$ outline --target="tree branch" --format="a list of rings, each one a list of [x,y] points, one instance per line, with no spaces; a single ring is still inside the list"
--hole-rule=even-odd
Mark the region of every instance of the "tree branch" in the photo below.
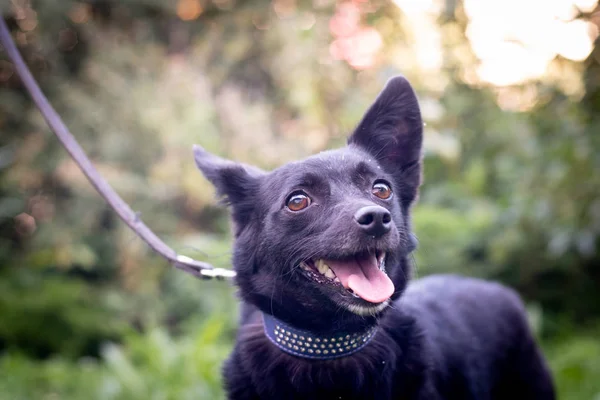
[[[140,220],[138,216],[99,173],[45,96],[25,63],[12,38],[4,18],[0,15],[0,41],[4,47],[9,57],[12,61],[26,89],[39,109],[44,118],[50,127],[90,182],[124,222],[143,240],[156,252],[167,260],[176,268],[200,278],[207,279],[215,278],[224,279],[232,279],[235,275],[234,271],[214,267],[208,263],[195,260],[185,256],[179,255],[170,247],[159,238]]]

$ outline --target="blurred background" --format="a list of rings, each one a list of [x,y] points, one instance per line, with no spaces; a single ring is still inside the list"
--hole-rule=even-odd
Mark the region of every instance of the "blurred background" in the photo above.
[[[151,228],[182,254],[230,268],[231,243],[227,213],[216,204],[213,190],[195,168],[190,147],[196,142],[219,155],[268,168],[341,144],[390,76],[403,73],[414,84],[420,98],[425,127],[425,179],[419,204],[414,209],[414,228],[420,240],[414,275],[457,273],[497,280],[517,289],[527,302],[531,322],[554,372],[561,400],[600,400],[600,40],[600,8],[596,0],[182,0],[60,1],[8,0],[0,8],[22,53],[46,94],[104,176]],[[97,194],[49,130],[23,88],[3,49],[0,55],[0,399],[222,399],[220,368],[233,343],[237,314],[235,291],[227,282],[203,282],[173,270],[131,232]]]

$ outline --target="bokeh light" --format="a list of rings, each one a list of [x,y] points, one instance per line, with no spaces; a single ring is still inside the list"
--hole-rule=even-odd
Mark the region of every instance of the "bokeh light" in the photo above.
[[[543,76],[550,62],[558,55],[574,61],[582,61],[590,54],[593,42],[598,35],[595,26],[589,22],[574,18],[578,15],[578,6],[584,10],[590,10],[591,2],[580,2],[573,0],[531,0],[527,1],[509,0],[500,2],[491,0],[465,0],[464,8],[469,20],[467,34],[474,52],[480,62],[478,73],[480,79],[499,86],[513,85]]]
[[[550,62],[558,56],[574,61],[581,61],[587,58],[592,50],[594,41],[598,35],[597,25],[577,17],[582,12],[591,12],[598,2],[590,0],[509,0],[505,1],[489,0],[465,0],[463,5],[465,13],[469,21],[466,33],[473,51],[480,63],[476,71],[476,79],[498,86],[514,85],[539,78],[546,74]],[[444,7],[443,2],[435,0],[394,0],[398,6],[407,17],[406,21],[410,31],[419,67],[432,70],[441,68],[442,60],[440,29],[437,21]]]
[[[330,19],[329,27],[334,39],[330,46],[330,53],[333,58],[339,60],[344,60],[351,66],[356,69],[366,69],[372,67],[376,62],[376,57],[383,44],[383,41],[379,32],[375,29],[371,27],[366,27],[361,24],[361,12],[357,4],[353,3],[342,3],[337,6],[335,15]]]

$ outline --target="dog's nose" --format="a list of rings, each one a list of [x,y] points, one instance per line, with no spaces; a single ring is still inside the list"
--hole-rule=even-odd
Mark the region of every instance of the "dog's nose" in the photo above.
[[[367,206],[361,208],[355,213],[354,218],[362,230],[369,235],[379,237],[389,232],[391,228],[391,216],[388,210],[379,206]]]

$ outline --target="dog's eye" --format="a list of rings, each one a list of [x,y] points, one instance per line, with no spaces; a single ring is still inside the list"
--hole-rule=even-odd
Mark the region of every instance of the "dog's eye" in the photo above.
[[[381,199],[389,199],[392,195],[392,189],[387,183],[380,181],[374,184],[372,188],[372,193],[377,197]]]
[[[292,211],[298,211],[302,210],[306,208],[311,204],[311,200],[309,196],[302,192],[294,192],[288,199],[286,203],[287,208]]]

